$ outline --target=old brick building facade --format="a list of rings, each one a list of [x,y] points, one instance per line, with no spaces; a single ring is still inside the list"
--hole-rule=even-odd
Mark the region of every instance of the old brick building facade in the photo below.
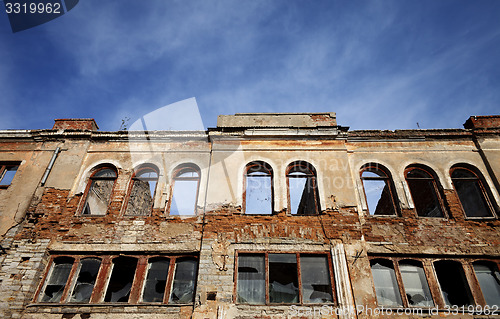
[[[462,129],[375,131],[353,131],[337,124],[335,113],[293,113],[220,115],[217,127],[202,131],[131,131],[101,132],[92,119],[58,119],[51,130],[0,130],[0,318],[9,318],[175,318],[368,318],[388,316],[407,318],[441,317],[457,308],[457,318],[500,317],[500,223],[499,218],[500,188],[500,116],[469,117]],[[420,314],[409,315],[409,310],[422,310]],[[407,310],[407,316],[395,314],[399,310]]]

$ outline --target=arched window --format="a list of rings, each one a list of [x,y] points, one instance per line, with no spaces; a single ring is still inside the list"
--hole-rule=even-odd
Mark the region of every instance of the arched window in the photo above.
[[[457,193],[464,212],[467,217],[493,217],[493,209],[489,194],[489,190],[486,186],[482,177],[479,173],[470,167],[458,165],[451,168],[450,173],[453,185]]]
[[[194,165],[183,165],[175,171],[172,184],[170,207],[169,211],[170,215],[192,215],[196,214],[196,210],[200,178],[200,171],[198,167]]]
[[[293,162],[288,167],[286,176],[287,180],[288,200],[288,209],[291,214],[308,215],[316,214],[320,211],[319,200],[316,177],[316,172],[313,166],[306,162]]]
[[[418,166],[410,166],[405,171],[405,176],[415,207],[418,216],[425,217],[443,217],[443,206],[439,190],[434,173],[432,170]]]
[[[370,215],[396,215],[397,210],[396,207],[396,198],[393,183],[388,170],[382,166],[377,164],[367,164],[362,167],[360,172],[368,211]]]
[[[272,185],[273,179],[273,172],[271,167],[265,162],[258,161],[247,164],[245,176],[245,191],[244,198],[245,214],[272,214],[273,210],[273,189]]]
[[[108,166],[102,166],[94,171],[89,180],[85,195],[85,203],[82,211],[82,215],[105,215],[107,211],[111,195],[117,176],[115,168]]]
[[[487,261],[477,261],[473,263],[474,271],[484,297],[486,304],[491,307],[500,306],[500,273],[498,267],[495,263]]]
[[[144,165],[137,169],[132,179],[132,184],[126,209],[125,215],[149,215],[153,206],[156,187],[158,179],[158,169],[152,165]]]

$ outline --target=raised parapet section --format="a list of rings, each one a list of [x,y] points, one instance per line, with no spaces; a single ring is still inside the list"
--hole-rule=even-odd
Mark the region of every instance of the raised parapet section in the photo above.
[[[337,127],[336,113],[332,112],[326,113],[238,113],[234,115],[218,115],[217,126],[219,128],[305,128],[328,127]]]
[[[91,119],[55,119],[55,121],[54,125],[52,129],[55,130],[61,130],[59,129],[68,130],[66,129],[73,130],[87,130],[94,131],[98,130],[98,127],[95,121],[96,120],[89,118]]]

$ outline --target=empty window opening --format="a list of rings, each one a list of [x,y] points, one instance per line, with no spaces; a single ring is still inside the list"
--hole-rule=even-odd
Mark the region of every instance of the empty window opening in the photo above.
[[[491,217],[493,216],[491,204],[488,198],[488,193],[482,180],[478,176],[478,175],[471,170],[465,168],[458,167],[452,168],[451,175],[452,181],[459,198],[461,204],[466,216],[469,217]]]
[[[151,258],[148,263],[148,270],[146,279],[144,287],[143,298],[143,302],[163,302],[165,293],[168,276],[170,261],[168,258]]]
[[[446,304],[450,306],[456,305],[457,306],[464,306],[473,305],[473,302],[469,286],[467,282],[463,268],[459,262],[446,260],[442,260],[434,262],[434,266],[439,284],[441,288],[442,294]]]
[[[382,166],[369,164],[362,168],[361,176],[369,215],[396,215],[396,208],[395,204],[394,189],[391,178]]]
[[[473,263],[473,267],[482,292],[487,305],[491,307],[496,306],[500,306],[500,273],[496,264],[494,263],[482,261],[478,261]]]
[[[327,256],[308,256],[300,255],[300,263],[302,286],[303,303],[329,303],[333,302],[333,297],[328,262]]]
[[[431,307],[434,305],[425,274],[424,270],[420,262],[414,261],[410,261],[406,260],[399,263],[399,267],[403,283],[404,289],[408,302],[409,306]]]
[[[107,211],[110,200],[111,195],[113,188],[117,175],[115,170],[110,168],[102,168],[94,173],[90,178],[85,204],[81,215],[105,215]]]
[[[192,215],[196,214],[196,209],[200,177],[199,174],[199,169],[188,167],[186,167],[179,170],[175,175],[173,181],[173,188],[170,206],[170,215]]]
[[[402,306],[402,302],[394,269],[393,265],[391,261],[375,259],[371,261],[371,269],[373,277],[376,292],[377,300],[379,305],[388,306]]]
[[[137,263],[137,259],[130,257],[118,257],[113,260],[113,267],[110,279],[108,285],[104,301],[107,302],[128,302],[130,295],[132,285],[134,280]]]
[[[255,254],[247,255],[241,254],[238,258],[238,268],[237,301],[239,303],[254,304],[265,304],[265,260],[264,255],[259,255]]]
[[[0,187],[7,187],[11,184],[16,173],[18,169],[19,165],[4,165],[0,164]]]
[[[88,258],[81,260],[78,271],[78,275],[77,280],[70,298],[70,302],[76,302],[87,303],[90,301],[100,267],[101,263],[100,259],[92,258]]]
[[[272,178],[273,176],[271,167],[267,164],[262,162],[255,162],[248,164],[246,172],[245,197],[245,214],[272,214],[273,208],[273,199]]]
[[[142,167],[136,171],[135,175],[132,179],[132,185],[125,213],[125,215],[149,215],[153,206],[154,198],[158,177],[158,173],[156,169],[151,167]]]
[[[60,302],[67,282],[73,265],[74,259],[66,257],[60,257],[55,259],[47,282],[40,299],[41,302]]]
[[[316,178],[316,173],[313,167],[309,164],[305,162],[295,162],[289,166],[287,175],[288,193],[288,207],[291,214],[297,214],[306,215],[317,214],[319,211],[319,202]]]
[[[435,178],[432,174],[421,168],[413,167],[406,170],[406,179],[415,207],[418,216],[425,217],[443,217],[442,205],[441,204],[441,199]]]
[[[194,302],[194,296],[196,279],[198,267],[198,263],[197,259],[191,258],[180,258],[176,260],[175,269],[174,282],[173,280],[172,290],[169,301],[170,304],[188,304]]]
[[[295,254],[269,254],[269,299],[270,303],[299,303],[299,290],[297,268],[297,259]]]

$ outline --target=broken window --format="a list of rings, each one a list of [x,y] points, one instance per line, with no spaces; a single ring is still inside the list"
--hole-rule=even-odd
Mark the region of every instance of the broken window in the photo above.
[[[132,286],[134,280],[137,263],[137,258],[129,257],[118,257],[113,259],[113,264],[111,276],[107,287],[106,294],[104,300],[106,302],[128,302]]]
[[[74,258],[64,257],[54,258],[51,271],[45,286],[41,295],[40,302],[60,302],[67,283],[74,262]]]
[[[392,262],[387,260],[379,259],[375,259],[371,261],[371,269],[373,277],[377,299],[379,305],[388,306],[403,306],[394,269]]]
[[[450,306],[463,306],[474,305],[473,301],[463,268],[460,262],[448,260],[442,260],[434,262],[434,266],[438,281],[446,304]]]
[[[96,258],[87,258],[81,260],[78,271],[78,275],[77,280],[70,298],[70,302],[77,302],[88,303],[90,300],[101,264],[101,260]]]
[[[132,185],[125,213],[125,215],[143,215],[141,216],[149,215],[153,206],[154,198],[158,177],[158,170],[151,166],[143,166],[137,170],[132,180]]]
[[[302,286],[303,303],[329,303],[333,302],[333,298],[330,275],[328,264],[328,260],[326,256],[308,255],[300,255],[300,263]]]
[[[86,194],[86,198],[83,210],[81,215],[105,215],[107,211],[112,191],[117,175],[115,169],[108,167],[103,167],[92,174],[89,181],[89,185]]]
[[[435,177],[429,171],[419,167],[411,167],[406,170],[406,179],[415,207],[418,216],[425,217],[443,217],[442,203]]]
[[[410,306],[431,307],[434,305],[427,281],[425,273],[421,263],[417,261],[409,260],[404,260],[399,263],[399,268],[401,275],[406,296]]]
[[[330,303],[334,303],[331,281],[331,263],[326,255],[320,254],[316,255],[291,253],[269,253],[259,254],[243,253],[238,255],[237,282],[237,303],[250,304]]]
[[[316,171],[311,165],[305,162],[295,162],[289,166],[287,175],[288,197],[288,207],[291,214],[299,214],[306,215],[317,214],[319,211],[319,200],[316,181]]]
[[[148,269],[143,295],[143,302],[163,302],[165,293],[168,276],[170,261],[168,258],[159,257],[155,258],[151,258],[148,263]]]
[[[199,169],[194,167],[183,167],[177,171],[174,177],[172,187],[172,196],[170,206],[170,215],[194,215],[196,211],[199,183],[200,180]]]
[[[483,181],[473,170],[463,167],[454,167],[451,171],[451,178],[455,189],[458,195],[461,204],[466,216],[469,217],[493,217],[493,210],[489,199],[488,192]]]
[[[496,264],[491,262],[483,261],[477,261],[473,263],[474,271],[477,279],[480,285],[481,290],[485,300],[486,304],[491,307],[496,306],[500,306],[500,273]]]
[[[366,164],[361,171],[361,178],[363,185],[369,215],[396,215],[395,194],[393,184],[387,170],[378,164]]]
[[[265,295],[266,297],[265,288],[265,259],[264,255],[256,254],[241,254],[238,258],[238,270],[237,301],[238,303],[257,304],[265,304]]]
[[[175,267],[175,273],[169,303],[172,304],[188,304],[194,302],[194,296],[197,272],[198,268],[198,263],[197,259],[193,258],[181,258],[176,260]]]
[[[245,214],[271,214],[273,211],[273,194],[272,181],[273,175],[272,168],[267,163],[261,162],[253,162],[247,165],[246,173],[245,194]]]
[[[19,166],[20,165],[16,163],[14,164],[5,163],[7,164],[0,164],[0,188],[6,188],[11,184]]]

